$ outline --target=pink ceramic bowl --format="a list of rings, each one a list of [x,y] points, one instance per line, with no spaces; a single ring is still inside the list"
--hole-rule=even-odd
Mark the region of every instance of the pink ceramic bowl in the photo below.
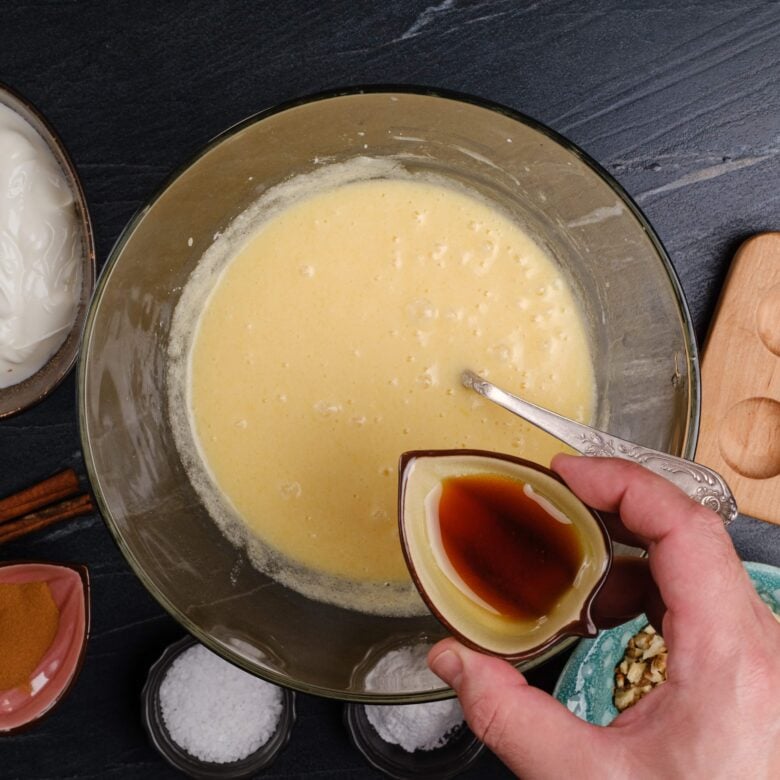
[[[37,562],[0,562],[0,583],[47,582],[60,613],[58,630],[53,643],[31,675],[29,686],[21,686],[10,690],[0,691],[0,736],[12,733],[32,725],[52,710],[68,691],[78,675],[84,656],[89,629],[90,614],[89,603],[89,580],[87,567],[75,564],[56,564]]]

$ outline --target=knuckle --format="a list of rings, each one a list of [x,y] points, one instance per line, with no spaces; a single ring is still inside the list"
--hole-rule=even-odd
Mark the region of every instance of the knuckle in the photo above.
[[[736,563],[736,554],[733,549],[733,545],[724,526],[721,518],[713,511],[698,504],[692,511],[691,520],[697,525],[697,529],[702,541],[706,542],[721,559],[721,563]]]
[[[479,739],[494,751],[499,752],[507,737],[507,718],[499,702],[489,695],[484,695],[477,698],[471,705],[468,719],[470,728]]]
[[[723,537],[725,529],[722,518],[713,510],[697,502],[693,503],[692,512],[696,522],[698,522],[706,532],[710,533],[719,537]]]
[[[633,480],[638,479],[643,479],[649,477],[653,479],[655,475],[646,467],[637,462],[623,458],[612,458],[610,459],[615,466],[623,471],[627,479]]]

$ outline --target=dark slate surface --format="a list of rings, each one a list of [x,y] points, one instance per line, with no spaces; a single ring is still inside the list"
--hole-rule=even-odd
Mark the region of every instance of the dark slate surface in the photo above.
[[[199,1],[121,3],[26,0],[3,3],[0,21],[0,77],[39,106],[58,129],[80,169],[94,220],[99,261],[103,262],[124,224],[170,173],[215,134],[243,117],[277,102],[333,87],[359,83],[417,83],[474,93],[526,112],[571,138],[607,167],[638,201],[668,248],[687,295],[699,337],[703,337],[731,256],[741,241],[752,233],[780,228],[779,148],[780,142],[780,4],[773,2],[662,0],[565,0],[470,2],[459,0],[365,3],[331,0],[316,3]],[[4,547],[0,557],[85,561],[92,572],[94,623],[86,664],[72,694],[47,721],[23,735],[0,739],[0,775],[4,778],[163,778],[175,775],[146,743],[139,721],[138,695],[149,665],[182,631],[140,587],[96,515]],[[73,376],[41,406],[0,424],[0,496],[69,464],[83,474],[76,420]],[[292,742],[266,776],[376,777],[346,740],[339,704],[302,696]],[[780,530],[742,517],[733,527],[738,546],[744,557],[780,564]],[[495,758],[486,755],[467,776],[489,778],[508,775]],[[557,662],[534,676],[539,684],[551,688],[559,669]]]

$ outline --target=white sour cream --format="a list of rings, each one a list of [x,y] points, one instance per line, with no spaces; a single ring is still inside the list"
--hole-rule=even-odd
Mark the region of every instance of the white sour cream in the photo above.
[[[73,194],[51,150],[29,123],[6,106],[0,104],[0,389],[16,384],[35,374],[63,344],[74,321],[81,290],[81,245]]]

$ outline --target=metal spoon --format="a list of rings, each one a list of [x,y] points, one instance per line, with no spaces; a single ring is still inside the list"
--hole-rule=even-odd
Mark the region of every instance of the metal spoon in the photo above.
[[[718,513],[726,524],[730,523],[738,514],[736,502],[732,493],[725,481],[717,472],[688,460],[638,445],[572,420],[526,401],[503,390],[468,369],[460,375],[463,385],[545,431],[582,454],[591,456],[616,457],[636,462],[665,478],[680,488],[693,499]]]

